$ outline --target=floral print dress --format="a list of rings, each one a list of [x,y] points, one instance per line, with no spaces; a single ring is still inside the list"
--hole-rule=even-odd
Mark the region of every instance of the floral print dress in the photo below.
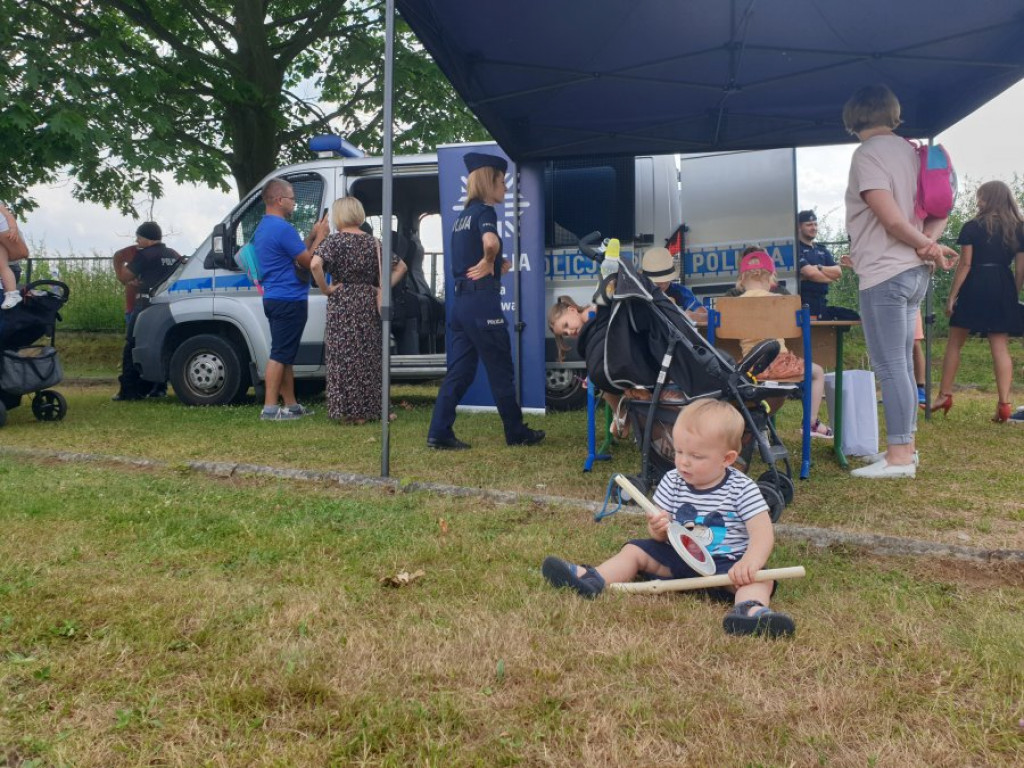
[[[378,241],[371,234],[338,232],[325,239],[315,252],[323,259],[325,272],[332,284],[341,286],[328,297],[325,334],[325,353],[327,373],[326,401],[329,419],[348,421],[380,420],[381,416],[382,378],[382,326],[376,303],[379,283]]]

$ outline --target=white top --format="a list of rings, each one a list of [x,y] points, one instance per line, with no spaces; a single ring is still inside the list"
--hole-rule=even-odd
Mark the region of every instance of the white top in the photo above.
[[[912,247],[890,236],[861,196],[864,191],[880,189],[891,193],[897,205],[909,222],[919,230],[923,230],[923,222],[914,215],[914,202],[917,190],[918,160],[914,148],[907,140],[894,134],[879,134],[871,137],[862,142],[853,155],[845,198],[847,231],[851,240],[850,258],[859,280],[860,290],[865,290],[910,269],[921,266],[922,262]]]

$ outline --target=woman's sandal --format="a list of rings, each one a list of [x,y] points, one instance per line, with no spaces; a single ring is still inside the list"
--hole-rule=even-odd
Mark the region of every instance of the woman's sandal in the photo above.
[[[834,437],[833,430],[826,425],[822,424],[820,420],[817,420],[811,429],[810,433],[811,437],[826,439],[833,439]]]
[[[769,637],[790,636],[795,633],[795,623],[788,615],[773,611],[756,600],[749,600],[735,605],[723,620],[723,628],[727,634],[736,635],[764,635]],[[761,606],[750,614],[749,612],[753,606]]]

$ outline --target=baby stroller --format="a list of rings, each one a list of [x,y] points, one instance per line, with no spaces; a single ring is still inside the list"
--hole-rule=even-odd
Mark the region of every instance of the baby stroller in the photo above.
[[[646,277],[638,273],[632,262],[623,258],[616,273],[603,280],[597,294],[598,314],[584,329],[577,342],[593,383],[604,391],[627,392],[623,400],[633,434],[642,452],[641,473],[631,480],[647,494],[675,464],[671,433],[679,410],[699,398],[723,399],[735,405],[746,423],[740,462],[748,474],[755,449],[767,468],[756,480],[767,502],[774,522],[793,497],[794,486],[788,452],[779,438],[770,416],[774,404],[780,402],[794,387],[759,385],[753,377],[768,366],[780,351],[777,340],[762,341],[738,364],[728,355],[710,346],[690,319]]]
[[[0,428],[6,423],[7,411],[20,405],[22,396],[33,393],[32,412],[38,421],[58,421],[64,418],[67,410],[66,399],[58,392],[48,388],[62,381],[62,371],[57,352],[54,347],[56,322],[61,319],[59,312],[69,298],[69,287],[60,281],[42,280],[31,283],[23,289],[23,301],[14,308],[0,312]],[[49,345],[33,345],[39,338],[49,335]]]

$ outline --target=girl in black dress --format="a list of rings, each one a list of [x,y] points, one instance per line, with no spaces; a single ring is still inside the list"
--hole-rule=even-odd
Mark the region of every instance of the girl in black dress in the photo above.
[[[961,348],[970,333],[987,334],[992,355],[998,396],[997,409],[993,421],[1001,423],[1010,419],[1012,407],[1009,401],[1012,378],[1012,362],[1009,352],[1009,335],[1021,336],[1024,330],[1018,298],[1024,279],[1024,220],[1009,187],[999,180],[983,183],[977,190],[978,215],[963,226],[957,240],[963,249],[953,280],[946,308],[950,321],[949,336],[944,359],[939,399],[932,405],[932,412],[941,409],[945,414],[952,406],[952,388],[960,361]]]

